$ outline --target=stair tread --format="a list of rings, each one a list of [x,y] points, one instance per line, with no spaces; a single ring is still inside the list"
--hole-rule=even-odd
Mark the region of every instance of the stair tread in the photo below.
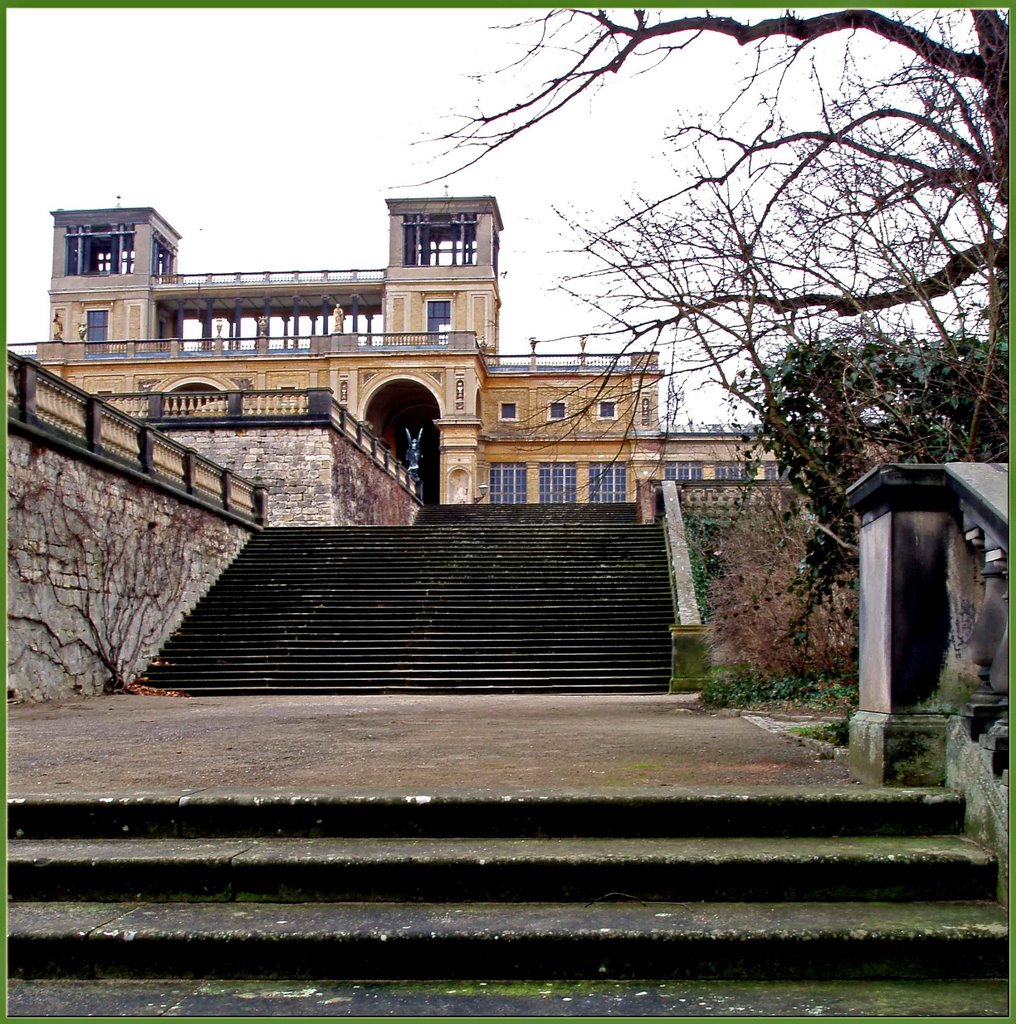
[[[102,861],[157,862],[169,858],[202,862],[241,861],[387,863],[431,861],[445,863],[537,862],[541,863],[612,862],[732,864],[770,862],[814,862],[817,857],[829,864],[878,858],[899,863],[960,860],[978,864],[994,864],[994,858],[975,842],[959,835],[889,837],[763,837],[625,839],[621,838],[370,838],[170,839],[158,838],[42,840],[14,839],[8,846],[8,864],[92,863]]]
[[[103,904],[67,902],[9,904],[9,933],[11,940],[62,935],[134,942],[165,936],[224,940],[243,936],[256,940],[353,937],[371,939],[468,937],[474,941],[521,940],[532,937],[589,938],[626,937],[777,940],[792,935],[794,941],[830,938],[859,941],[882,938],[927,939],[934,935],[956,939],[962,935],[1003,940],[1008,936],[1007,911],[991,901],[879,902],[791,902],[779,903],[721,902],[596,903],[589,905],[570,903],[280,903],[143,903],[128,901]]]

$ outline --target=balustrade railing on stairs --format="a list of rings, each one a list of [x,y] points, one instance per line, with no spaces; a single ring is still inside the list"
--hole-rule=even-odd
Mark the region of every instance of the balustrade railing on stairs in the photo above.
[[[40,434],[147,477],[160,486],[200,499],[204,503],[259,525],[265,521],[266,491],[261,487],[202,457],[199,453],[165,436],[148,423],[77,387],[24,358],[8,352],[7,363],[8,421],[13,427]]]
[[[860,708],[851,723],[851,768],[861,781],[880,784],[939,784],[944,766],[945,718],[958,713],[971,739],[985,747],[996,774],[1006,769],[1008,752],[1008,465],[949,463],[943,466],[887,465],[875,469],[847,490],[851,506],[861,514],[860,555]]]
[[[422,501],[422,482],[410,474],[406,466],[398,460],[386,442],[375,435],[367,424],[351,415],[345,405],[337,402],[328,388],[308,388],[213,392],[134,392],[107,396],[107,402],[141,419],[167,427],[229,426],[233,427],[284,424],[329,425],[371,458],[375,465],[394,479],[417,500]]]

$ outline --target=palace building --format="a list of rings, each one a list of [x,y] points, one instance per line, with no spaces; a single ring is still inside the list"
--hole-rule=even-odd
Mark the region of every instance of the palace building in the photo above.
[[[183,272],[179,262],[181,235],[152,207],[55,211],[49,339],[27,351],[50,370],[94,394],[136,405],[148,396],[169,396],[198,419],[211,394],[258,393],[283,401],[289,393],[327,389],[348,415],[363,423],[403,461],[411,439],[419,441],[424,498],[430,502],[608,502],[633,500],[638,479],[741,479],[738,436],[722,429],[666,431],[660,421],[657,353],[593,354],[581,340],[571,352],[537,352],[540,343],[500,337],[499,240],[503,225],[496,199],[485,196],[388,200],[389,265],[373,270]]]

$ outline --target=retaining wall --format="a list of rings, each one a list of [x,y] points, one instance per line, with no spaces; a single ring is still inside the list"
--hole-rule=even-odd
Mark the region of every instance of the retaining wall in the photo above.
[[[243,427],[171,428],[172,438],[197,450],[211,460],[263,485],[268,491],[267,526],[411,525],[419,504],[395,478],[378,466],[369,453],[361,450],[331,426],[294,425],[275,427]]]
[[[37,701],[100,693],[137,676],[256,529],[175,496],[170,492],[38,439],[11,433],[8,440],[8,696],[20,701]]]

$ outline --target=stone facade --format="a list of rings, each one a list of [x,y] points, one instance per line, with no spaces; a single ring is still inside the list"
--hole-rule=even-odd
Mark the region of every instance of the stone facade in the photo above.
[[[252,528],[176,498],[167,492],[17,435],[9,436],[8,447],[8,697],[27,702],[101,693],[133,680],[251,536]]]
[[[268,526],[411,525],[418,507],[412,496],[370,458],[330,426],[237,429],[221,428],[173,430],[174,439],[201,452],[213,461],[265,486],[268,491]]]

